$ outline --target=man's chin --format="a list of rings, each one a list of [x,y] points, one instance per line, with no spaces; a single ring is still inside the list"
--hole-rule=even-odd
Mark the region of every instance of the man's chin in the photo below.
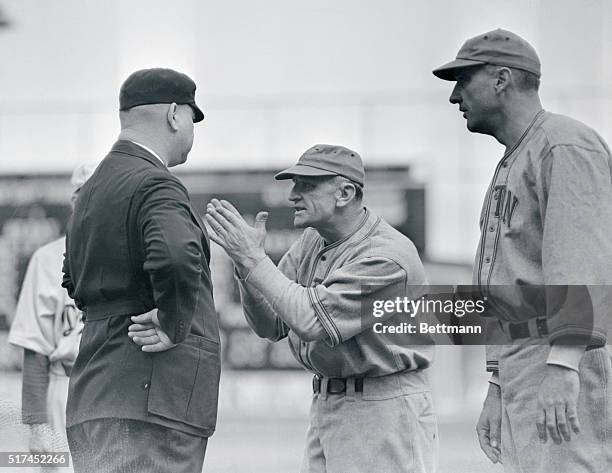
[[[294,217],[294,221],[293,222],[294,228],[304,228],[308,227],[307,223],[302,219],[299,217]]]

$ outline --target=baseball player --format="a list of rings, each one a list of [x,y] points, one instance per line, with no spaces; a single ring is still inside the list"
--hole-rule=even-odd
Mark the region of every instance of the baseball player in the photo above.
[[[612,472],[612,373],[610,353],[606,350],[606,318],[609,312],[609,286],[612,282],[612,159],[607,145],[595,131],[574,119],[544,111],[539,98],[540,62],[534,47],[512,32],[499,29],[468,39],[453,61],[432,71],[439,78],[456,82],[449,101],[458,105],[471,132],[491,135],[506,147],[484,200],[481,218],[481,235],[474,268],[474,283],[484,295],[495,293],[491,336],[498,344],[487,347],[487,367],[493,374],[477,429],[481,447],[492,462],[502,461],[506,472],[536,473],[545,472],[597,473]],[[544,297],[528,297],[529,289],[545,286]],[[571,294],[583,291],[589,297],[577,298]],[[556,293],[564,297],[550,297]]]
[[[9,336],[9,343],[24,349],[22,397],[22,417],[24,423],[30,425],[29,451],[43,452],[52,450],[50,427],[65,439],[66,417],[65,413],[70,369],[76,357],[83,325],[80,312],[61,284],[63,255],[65,247],[65,236],[40,247],[31,257],[22,286]],[[71,183],[74,189],[72,199],[73,203],[81,187],[96,168],[94,163],[86,163],[77,167],[72,174]]]
[[[212,230],[211,238],[224,248],[235,264],[245,316],[255,333],[274,342],[288,338],[292,352],[303,367],[314,374],[310,420],[301,472],[306,473],[434,472],[437,436],[428,383],[424,371],[432,362],[433,346],[389,345],[362,320],[360,307],[364,298],[374,294],[376,286],[395,287],[414,299],[425,282],[423,267],[413,243],[363,205],[364,168],[359,154],[341,146],[317,145],[305,151],[296,165],[276,175],[276,179],[292,179],[294,184],[289,199],[295,209],[294,226],[305,229],[300,239],[292,245],[276,267],[264,252],[266,212],[258,214],[254,228],[248,225],[229,202],[214,200],[208,205],[206,218]]]

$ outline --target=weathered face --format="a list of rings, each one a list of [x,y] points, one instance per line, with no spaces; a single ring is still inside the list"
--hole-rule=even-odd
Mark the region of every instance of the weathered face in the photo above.
[[[467,127],[470,132],[491,134],[493,122],[493,119],[498,112],[498,104],[497,95],[495,92],[495,79],[491,72],[485,67],[475,67],[473,68],[467,68],[458,73],[456,79],[456,84],[449,99],[452,104],[458,104],[459,108],[467,122]]]
[[[294,184],[289,197],[295,209],[294,220],[294,227],[300,228],[312,227],[316,229],[328,227],[334,216],[337,200],[338,185],[334,176],[329,177],[325,176],[294,176],[293,179]]]

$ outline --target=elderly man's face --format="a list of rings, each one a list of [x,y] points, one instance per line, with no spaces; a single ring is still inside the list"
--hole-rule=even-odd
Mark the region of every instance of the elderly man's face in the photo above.
[[[467,128],[472,132],[490,134],[491,132],[492,119],[498,110],[498,101],[494,90],[495,78],[485,67],[475,67],[473,68],[466,68],[457,74],[456,83],[449,100],[452,104],[458,104],[459,108],[467,122]]]
[[[314,177],[310,176],[294,176],[293,179],[294,184],[289,197],[290,202],[292,202],[295,211],[294,218],[294,227],[299,228],[313,227],[314,229],[324,228],[329,225],[334,216],[334,212],[336,207],[336,194],[338,187],[335,177],[319,176]]]

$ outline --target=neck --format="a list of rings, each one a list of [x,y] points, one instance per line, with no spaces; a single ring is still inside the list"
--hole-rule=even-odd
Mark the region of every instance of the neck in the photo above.
[[[318,232],[328,245],[345,238],[354,232],[358,227],[366,211],[364,207],[360,205],[354,211],[348,211],[334,219],[334,225],[324,228],[317,228]]]
[[[535,117],[542,109],[542,105],[537,95],[534,97],[528,97],[511,101],[501,113],[500,122],[504,124],[494,135],[497,140],[506,147],[506,153],[516,144],[523,135]]]
[[[141,130],[130,128],[123,128],[120,133],[118,139],[130,141],[143,145],[155,152],[162,160],[167,167],[168,164],[167,155],[169,155],[164,142],[156,137],[155,134]]]

